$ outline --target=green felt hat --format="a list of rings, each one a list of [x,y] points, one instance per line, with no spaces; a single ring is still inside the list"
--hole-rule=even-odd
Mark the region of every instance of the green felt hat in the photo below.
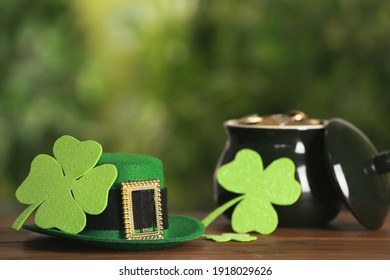
[[[162,162],[158,159],[150,156],[133,154],[115,154],[103,153],[96,165],[95,169],[103,168],[112,165],[117,169],[116,177],[106,195],[96,196],[92,187],[89,191],[93,199],[97,199],[97,204],[107,202],[102,212],[98,214],[90,213],[82,208],[87,214],[84,228],[79,232],[72,232],[72,230],[63,230],[58,227],[53,227],[37,225],[38,212],[36,216],[36,224],[30,225],[22,225],[25,229],[40,233],[63,237],[107,248],[131,250],[149,250],[165,248],[198,238],[204,233],[204,225],[196,219],[188,216],[182,216],[168,215],[167,204],[167,191],[164,180]],[[87,199],[77,201],[76,197],[75,199],[81,206]],[[17,198],[23,203],[31,203]],[[32,163],[32,172],[35,167]],[[63,226],[65,229],[72,228]],[[66,175],[67,170],[63,169]]]

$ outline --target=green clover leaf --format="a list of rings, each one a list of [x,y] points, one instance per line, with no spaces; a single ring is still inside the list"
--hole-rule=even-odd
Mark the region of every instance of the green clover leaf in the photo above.
[[[231,222],[234,231],[240,233],[245,233],[255,231],[261,234],[270,234],[276,229],[278,222],[278,216],[272,204],[283,205],[291,205],[297,201],[301,193],[301,185],[294,179],[295,169],[295,165],[289,158],[281,158],[274,161],[264,170],[261,156],[255,151],[248,149],[242,149],[237,154],[234,160],[224,165],[217,170],[217,179],[221,186],[227,190],[241,195],[219,207],[202,221],[207,226],[219,215],[225,211],[230,207],[237,204],[233,212]]]
[[[247,242],[257,240],[257,237],[246,234],[228,233],[224,233],[220,235],[217,235],[205,234],[201,237],[212,240],[216,242],[225,242],[232,241],[243,242]]]
[[[102,148],[100,144],[94,141],[86,141],[82,142],[68,135],[59,138],[54,144],[53,151],[55,158],[44,154],[38,155],[33,159],[29,175],[19,187],[16,192],[16,197],[20,203],[29,205],[16,220],[12,227],[18,230],[32,212],[36,209],[35,223],[42,228],[50,228],[55,227],[67,233],[77,233],[83,230],[86,224],[86,213],[95,215],[103,212],[107,205],[109,189],[117,177],[117,171],[115,165],[107,164],[95,167],[102,153]]]

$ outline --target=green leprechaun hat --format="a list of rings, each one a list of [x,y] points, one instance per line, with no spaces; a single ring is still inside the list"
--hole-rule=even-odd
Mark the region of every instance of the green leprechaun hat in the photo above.
[[[195,239],[203,235],[204,225],[196,219],[188,216],[168,215],[167,198],[167,188],[165,187],[162,162],[158,159],[150,156],[135,154],[117,154],[103,153],[100,145],[94,141],[87,141],[81,142],[70,136],[63,136],[56,141],[53,148],[54,157],[47,155],[39,155],[33,160],[29,175],[15,193],[19,202],[29,205],[15,221],[12,227],[18,230],[22,225],[25,229],[40,233],[69,238],[78,241],[109,248],[131,250],[148,250],[164,248]],[[29,225],[23,225],[26,219],[36,209],[35,224]]]

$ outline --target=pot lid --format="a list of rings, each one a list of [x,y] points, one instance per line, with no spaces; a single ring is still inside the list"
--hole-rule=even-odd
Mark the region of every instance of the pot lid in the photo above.
[[[388,151],[378,154],[377,150],[365,134],[352,124],[342,119],[331,119],[325,129],[325,150],[327,157],[328,166],[334,180],[337,191],[346,205],[360,223],[368,229],[377,229],[381,227],[386,217],[390,198],[390,187],[389,178],[386,173],[390,171],[390,151]]]

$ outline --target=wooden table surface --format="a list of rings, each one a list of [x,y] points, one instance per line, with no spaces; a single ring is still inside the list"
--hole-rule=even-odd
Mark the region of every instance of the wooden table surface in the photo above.
[[[312,260],[333,259],[349,259],[353,260],[362,259],[390,259],[390,215],[386,220],[385,224],[380,230],[372,231],[363,229],[348,211],[342,211],[327,227],[306,229],[302,228],[279,228],[269,236],[258,236],[258,240],[253,242],[245,243],[234,242],[218,243],[200,238],[171,248],[154,251],[131,252],[105,249],[56,237],[42,235],[24,230],[17,231],[11,230],[10,225],[16,216],[0,216],[0,259],[85,259],[93,260],[98,259],[135,259],[139,260],[156,259],[208,260],[223,259],[265,259],[269,260],[280,259]],[[213,234],[231,231],[227,219],[222,216],[209,226],[207,233]],[[205,213],[188,213],[194,217],[203,218]]]

